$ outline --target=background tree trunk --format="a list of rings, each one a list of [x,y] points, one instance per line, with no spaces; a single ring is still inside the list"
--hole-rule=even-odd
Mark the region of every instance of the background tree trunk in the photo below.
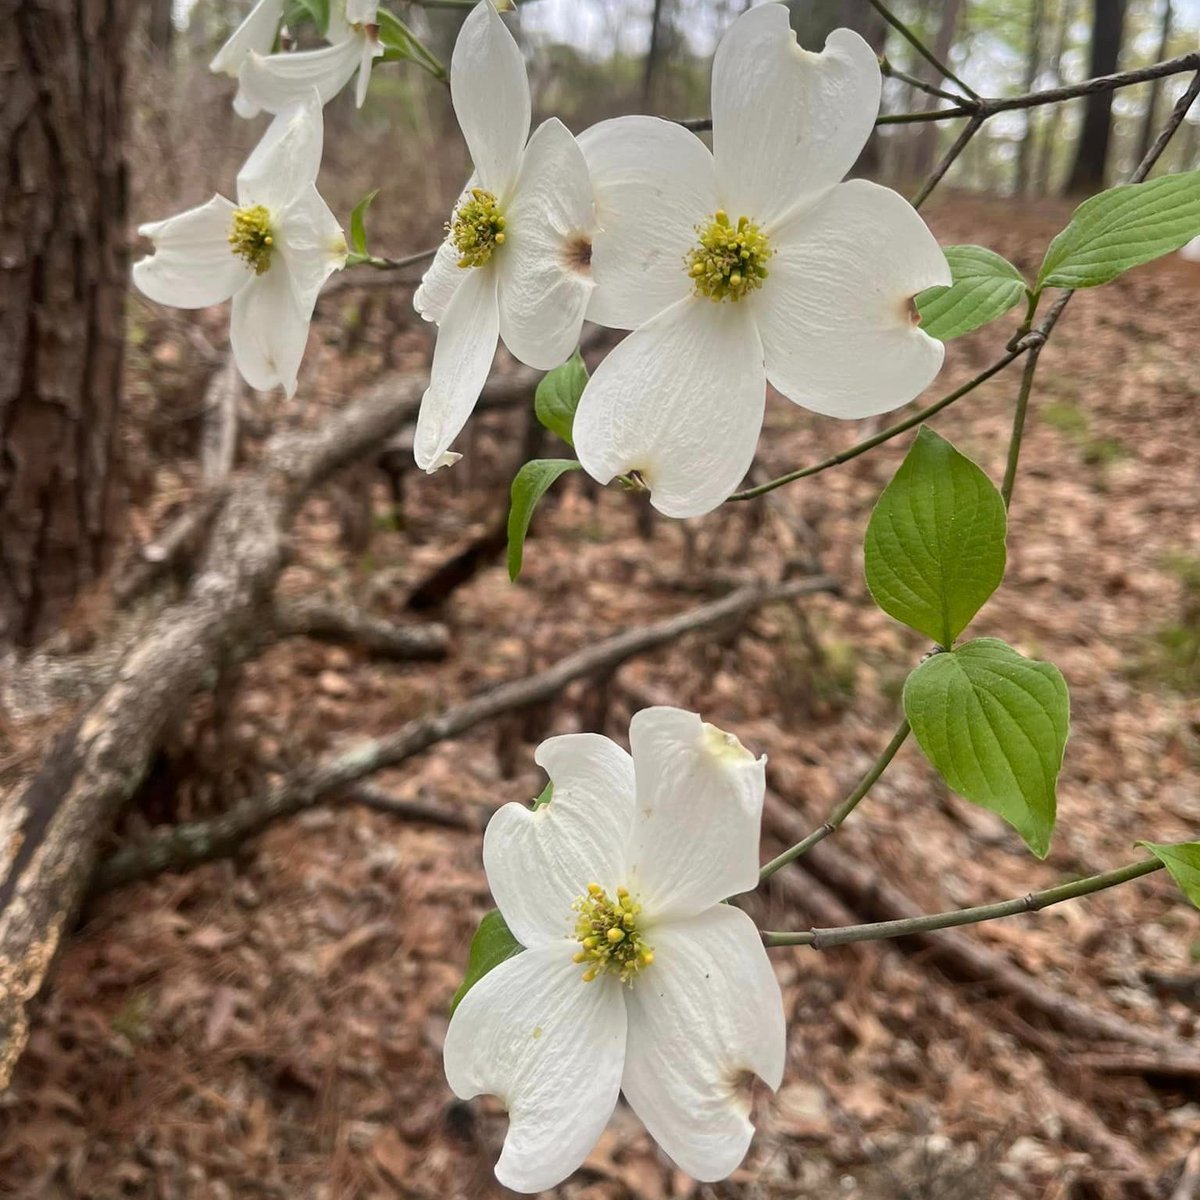
[[[123,311],[127,279],[127,182],[123,148],[126,117],[124,81],[131,0],[0,0],[0,61],[6,66],[0,97],[0,145],[8,168],[0,178],[0,415],[0,641],[30,645],[51,630],[79,594],[104,569],[112,541],[115,435],[122,385]]]
[[[169,60],[174,38],[174,24],[172,18],[174,0],[150,0],[148,16],[148,39],[155,56],[161,61]]]
[[[1043,194],[1052,191],[1052,177],[1054,170],[1054,151],[1058,143],[1063,105],[1051,105],[1043,123],[1044,127],[1038,168],[1036,174],[1038,188]],[[1049,86],[1056,87],[1063,85],[1062,62],[1067,48],[1072,18],[1076,5],[1076,0],[1060,0],[1056,35],[1050,63],[1053,78]]]
[[[913,135],[911,156],[906,174],[913,179],[923,179],[932,171],[937,154],[939,127],[937,122],[926,122],[919,125]],[[953,70],[953,65],[949,63],[964,6],[963,0],[945,0],[945,4],[935,5],[941,14],[936,36],[930,49],[939,61]],[[946,81],[939,76],[935,68],[921,60],[912,73],[936,85],[944,85]],[[922,95],[917,109],[930,110],[942,103],[934,97]]]
[[[1156,119],[1156,111],[1161,81],[1156,79],[1149,84],[1145,110],[1143,115],[1136,157],[1138,162],[1145,157],[1157,132]],[[1173,13],[1171,0],[1162,0],[1160,35],[1155,61],[1163,61],[1168,57],[1172,28]]]
[[[1023,91],[1028,92],[1034,91],[1041,65],[1041,29],[1046,16],[1044,0],[1031,0],[1026,69]],[[1036,127],[1033,109],[1026,109],[1025,114],[1025,127],[1018,150],[1014,191],[1019,195],[1029,191]]]
[[[1080,135],[1073,167],[1067,185],[1067,192],[1090,192],[1103,188],[1111,134],[1113,92],[1096,92],[1087,97],[1084,124]],[[1123,36],[1127,0],[1094,0],[1092,40],[1088,74],[1093,77],[1112,73],[1117,70]]]

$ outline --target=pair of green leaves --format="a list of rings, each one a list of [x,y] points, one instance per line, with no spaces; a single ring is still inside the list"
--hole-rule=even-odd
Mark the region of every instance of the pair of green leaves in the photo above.
[[[1006,511],[1001,495],[981,469],[927,426],[922,428],[898,472],[881,496],[868,525],[865,548],[867,583],[882,610],[937,643],[939,650],[908,675],[903,696],[906,715],[921,748],[952,789],[1006,819],[1040,858],[1048,852],[1056,815],[1056,784],[1068,735],[1069,703],[1065,680],[1053,665],[1028,659],[997,638],[980,638],[955,647],[955,641],[1002,581],[1006,562]]]
[[[945,248],[953,279],[951,286],[930,288],[919,294],[915,300],[924,331],[943,342],[967,333],[1002,316],[1024,299],[1033,303],[1045,288],[1084,288],[1105,284],[1129,269],[1177,250],[1200,233],[1200,170],[1160,177],[1143,183],[1117,186],[1088,199],[1076,209],[1069,224],[1049,245],[1035,283],[1029,287],[1018,269],[995,252],[972,244]]]
[[[524,464],[513,479],[508,524],[508,568],[511,581],[516,581],[522,568],[524,544],[536,506],[552,485],[565,473],[580,469],[580,464],[572,459],[536,459]],[[573,447],[573,426],[574,416],[588,379],[588,372],[578,349],[567,362],[547,373],[540,382],[535,392],[535,414],[539,422],[568,445]]]

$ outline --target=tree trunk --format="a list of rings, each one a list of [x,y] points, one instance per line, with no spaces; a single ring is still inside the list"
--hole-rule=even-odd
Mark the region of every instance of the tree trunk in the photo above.
[[[1026,71],[1023,90],[1028,93],[1034,90],[1041,65],[1041,30],[1045,15],[1045,0],[1031,0]],[[1033,157],[1034,141],[1036,127],[1032,108],[1025,111],[1025,128],[1018,150],[1014,191],[1019,195],[1030,190],[1030,174]]]
[[[164,62],[169,60],[174,38],[174,24],[172,18],[173,0],[150,0],[148,16],[148,39],[155,56]]]
[[[126,109],[124,94],[126,44],[132,0],[0,0],[0,62],[6,64],[0,98],[0,145],[8,168],[0,178],[0,415],[0,642],[30,645],[46,634],[106,565],[111,544],[116,423],[122,386],[123,312],[127,278],[127,176],[123,155]]]
[[[648,49],[644,64],[642,87],[642,106],[649,111],[653,96],[655,75],[661,59],[663,27],[667,0],[654,0],[651,18],[651,29]]]
[[[1096,92],[1087,97],[1085,118],[1067,188],[1070,193],[1092,192],[1103,188],[1111,136],[1113,91]],[[1106,75],[1117,71],[1123,37],[1127,0],[1094,0],[1094,16],[1089,71],[1090,76]]]
[[[923,179],[932,171],[937,153],[939,131],[937,122],[925,122],[919,125],[913,137],[913,149],[909,174],[912,179]],[[964,5],[963,0],[946,0],[941,7],[940,22],[932,50],[934,57],[948,66]],[[944,85],[945,80],[937,75],[937,70],[922,61],[915,74],[937,85]],[[940,103],[935,97],[923,96],[918,107],[923,110],[931,110]]]
[[[1042,193],[1052,192],[1053,154],[1058,142],[1063,108],[1062,104],[1049,105],[1050,111],[1045,119],[1043,137],[1037,172],[1038,187]],[[1058,24],[1051,62],[1053,77],[1051,86],[1056,87],[1063,85],[1062,63],[1067,47],[1076,0],[1060,0]]]
[[[1161,81],[1156,79],[1150,82],[1141,128],[1136,159],[1140,162],[1147,154],[1157,132],[1156,111]],[[1155,61],[1164,61],[1168,56],[1172,27],[1172,0],[1163,0],[1159,42]]]

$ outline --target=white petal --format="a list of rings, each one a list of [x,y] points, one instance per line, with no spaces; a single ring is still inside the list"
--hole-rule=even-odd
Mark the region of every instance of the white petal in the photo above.
[[[323,114],[316,92],[310,88],[277,115],[239,172],[237,179],[239,203],[244,206],[262,204],[274,211],[281,209],[315,183],[320,167],[323,150]]]
[[[430,384],[422,399],[414,441],[415,460],[421,468],[431,472],[446,464],[443,457],[471,414],[487,377],[495,354],[499,325],[495,272],[488,266],[470,269],[448,306],[440,324],[431,370]]]
[[[377,16],[378,4],[377,0],[346,0],[345,7],[346,21],[351,24],[373,25],[377,23]]]
[[[625,850],[634,811],[634,771],[632,758],[608,738],[586,733],[550,738],[538,748],[536,760],[548,773],[554,788],[551,801],[536,810],[514,803],[505,805],[491,818],[484,837],[483,859],[492,895],[517,940],[528,947],[572,936],[576,917],[571,907],[593,881],[612,894],[624,883]]]
[[[298,310],[310,318],[317,296],[328,277],[343,266],[348,255],[344,232],[314,185],[310,185],[281,212],[279,219],[280,251],[286,261]]]
[[[628,1045],[622,1091],[655,1140],[681,1169],[703,1182],[727,1177],[741,1162],[753,1136],[748,1099],[750,1076],[755,1074],[774,1090],[781,1083],[786,1053],[785,1026],[780,989],[755,925],[743,911],[722,904],[686,921],[654,929],[649,938],[655,961],[637,978],[628,993]]]
[[[838,186],[780,231],[763,288],[751,300],[762,339],[768,379],[783,395],[811,410],[836,417],[857,418],[888,411],[907,403],[929,384],[941,367],[945,347],[913,324],[911,297],[927,287],[951,283],[949,267],[932,234],[908,203],[893,191],[860,179]]]
[[[354,32],[351,36],[333,45],[316,50],[276,54],[265,56],[252,52],[247,56],[238,74],[239,86],[234,105],[239,115],[250,118],[260,112],[279,113],[289,105],[305,97],[315,88],[323,105],[339,93],[359,68],[362,61],[362,45],[365,34]]]
[[[688,517],[711,511],[733,492],[751,465],[764,412],[765,390],[761,344],[747,305],[689,297],[660,314],[621,342],[600,365],[584,390],[574,423],[575,449],[584,468],[602,484],[629,470],[638,470],[650,487],[652,504],[667,516]]]
[[[489,0],[480,0],[463,23],[453,52],[451,64],[451,92],[454,108],[482,186],[502,200],[507,199],[518,172],[522,153],[530,132],[530,95],[523,58],[517,44]]]
[[[144,294],[156,302],[181,308],[200,308],[226,301],[254,275],[247,263],[232,252],[229,240],[235,206],[222,196],[215,195],[209,202],[163,221],[140,226],[138,233],[154,241],[154,253],[133,266],[133,282]]]
[[[415,293],[413,302],[415,311],[426,321],[440,322],[459,285],[465,280],[469,269],[457,266],[460,253],[448,236],[439,249]]]
[[[1200,261],[1200,235],[1190,241],[1180,250],[1180,254],[1185,260],[1192,261]]]
[[[512,202],[506,212],[505,244],[495,251],[500,307],[500,336],[511,353],[522,363],[546,371],[565,361],[576,347],[593,282],[586,260],[572,262],[583,248],[590,255],[594,217],[594,203],[586,163],[572,135],[560,121],[551,117],[532,136],[523,159]]]
[[[670,707],[654,707],[635,713],[630,724],[630,740],[636,775],[637,805],[629,848],[629,886],[654,921],[697,913],[731,896],[753,889],[758,881],[761,813],[765,789],[765,755],[757,760],[734,736],[702,721],[697,714]]]
[[[634,329],[690,293],[692,285],[685,260],[697,241],[697,225],[708,221],[719,206],[712,157],[700,139],[675,123],[647,116],[627,116],[599,123],[585,131],[578,139],[590,172],[595,193],[598,230],[594,239],[592,265],[596,287],[588,311],[588,319],[610,327]]]
[[[620,982],[610,974],[584,984],[579,967],[570,961],[570,946],[560,945],[527,950],[500,964],[469,990],[452,1017],[444,1046],[444,1066],[451,1089],[462,1099],[489,1092],[498,1096],[509,1112],[509,1129],[495,1175],[504,1186],[526,1193],[552,1188],[578,1168],[598,1139],[615,1107],[625,1050],[626,1008]]]
[[[283,17],[284,0],[257,0],[247,16],[218,51],[210,63],[209,71],[236,76],[247,55],[252,51],[262,54],[269,53],[273,46]]]
[[[881,77],[877,56],[860,36],[844,28],[830,34],[823,52],[816,54],[801,49],[789,24],[788,10],[771,2],[745,12],[724,36],[714,57],[712,94],[713,142],[718,184],[731,217],[747,216],[761,223],[770,223],[801,202],[812,199],[842,179],[864,147],[879,109]]]
[[[372,67],[374,59],[383,55],[384,47],[375,37],[367,35],[360,38],[360,63],[356,83],[356,107],[361,108],[365,101],[369,85]]]
[[[281,385],[289,398],[295,394],[299,367],[306,347],[311,312],[305,313],[298,308],[286,263],[281,260],[273,262],[265,273],[252,279],[234,298],[230,331],[231,343],[238,370],[251,387],[265,391]]]

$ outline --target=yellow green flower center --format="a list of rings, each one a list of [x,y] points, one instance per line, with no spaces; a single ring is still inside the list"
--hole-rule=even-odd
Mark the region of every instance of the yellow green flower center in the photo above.
[[[696,226],[699,243],[690,253],[687,260],[688,272],[693,280],[696,294],[719,302],[728,298],[735,302],[761,286],[768,273],[766,264],[773,252],[759,226],[743,215],[734,226],[724,210],[718,210],[709,224]]]
[[[579,914],[574,932],[582,948],[574,956],[574,961],[584,966],[583,981],[590,982],[605,971],[617,975],[622,983],[629,984],[638,973],[653,962],[654,952],[645,942],[637,922],[643,906],[634,902],[626,888],[617,888],[616,899],[610,899],[605,890],[595,883],[590,883],[586,894],[575,901],[572,908]]]
[[[245,261],[260,276],[268,269],[274,245],[274,237],[271,226],[269,210],[263,204],[236,209],[228,238],[233,253]]]
[[[461,268],[484,266],[490,259],[495,249],[504,244],[506,223],[495,196],[487,190],[477,187],[472,189],[469,196],[456,210],[447,228],[453,243],[460,253],[457,265]]]

